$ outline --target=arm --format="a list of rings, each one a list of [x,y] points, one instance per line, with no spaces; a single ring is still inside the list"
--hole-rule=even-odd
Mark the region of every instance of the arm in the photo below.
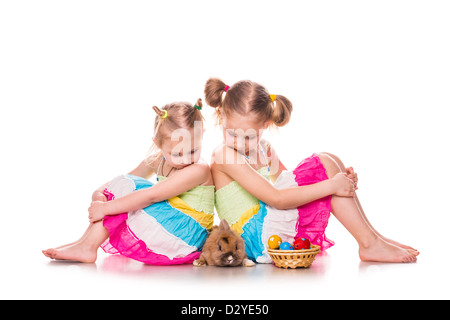
[[[139,190],[118,199],[107,202],[93,202],[89,209],[91,222],[97,221],[108,215],[114,215],[144,208],[154,203],[159,202],[174,197],[203,183],[209,178],[210,172],[208,164],[192,164],[180,170],[167,179],[156,184],[150,188]]]
[[[277,189],[268,181],[247,164],[237,165],[239,164],[230,164],[228,165],[222,165],[224,174],[225,173],[240,184],[243,188],[258,199],[278,209],[285,209],[294,208],[335,193],[335,186],[332,180],[326,180],[312,185],[281,189]]]
[[[350,189],[353,184],[351,180],[344,176],[345,174],[335,176],[333,179],[326,180],[312,185],[289,188],[278,190],[272,184],[259,174],[239,155],[234,151],[227,150],[224,154],[215,156],[223,156],[225,161],[220,164],[214,163],[214,169],[224,173],[237,182],[246,190],[258,199],[278,209],[285,209],[294,208],[329,195],[335,194],[339,191],[343,196],[342,189]]]

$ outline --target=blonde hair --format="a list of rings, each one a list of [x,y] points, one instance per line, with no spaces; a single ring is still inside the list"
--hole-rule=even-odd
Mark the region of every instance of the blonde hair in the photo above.
[[[292,104],[289,99],[281,95],[270,95],[266,88],[259,84],[249,80],[242,80],[229,87],[221,80],[217,78],[210,78],[206,83],[204,92],[206,102],[209,106],[216,108],[216,112],[220,124],[221,119],[217,108],[221,107],[225,115],[237,114],[245,116],[253,112],[259,121],[280,127],[286,125],[289,121],[293,109]],[[225,98],[222,98],[224,92],[226,92]]]
[[[165,139],[168,139],[173,131],[179,129],[190,129],[194,128],[195,122],[199,121],[203,122],[204,118],[201,113],[202,104],[202,100],[198,99],[195,106],[187,102],[175,102],[167,104],[160,108],[153,106],[153,109],[156,114],[154,125],[154,133],[153,138],[154,142],[147,154],[147,161],[151,161],[161,156],[160,148]]]

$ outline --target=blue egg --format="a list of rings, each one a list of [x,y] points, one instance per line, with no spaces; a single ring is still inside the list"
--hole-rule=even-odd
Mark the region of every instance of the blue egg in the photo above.
[[[293,250],[293,246],[288,242],[284,242],[280,244],[279,250]]]

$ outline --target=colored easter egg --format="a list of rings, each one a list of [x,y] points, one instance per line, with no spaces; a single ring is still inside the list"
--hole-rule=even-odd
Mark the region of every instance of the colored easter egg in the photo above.
[[[281,242],[279,249],[282,250],[293,250],[293,246],[288,242],[283,242],[282,244]]]
[[[309,239],[300,237],[300,238],[295,239],[293,246],[294,250],[310,249],[311,248],[311,244]]]
[[[272,235],[268,240],[268,245],[270,249],[278,249],[281,243],[282,243],[282,239],[277,235]]]

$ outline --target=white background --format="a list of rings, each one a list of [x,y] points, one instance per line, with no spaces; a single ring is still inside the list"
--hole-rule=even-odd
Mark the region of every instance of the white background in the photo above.
[[[444,1],[227,1],[0,1],[0,99],[1,169],[0,299],[128,298],[159,299],[295,299],[300,289],[310,298],[389,298],[450,298],[447,287],[450,283],[446,266],[450,261],[447,248],[449,224],[448,185],[450,81],[450,4]],[[371,222],[382,234],[420,249],[418,263],[410,265],[360,263],[355,242],[335,218],[331,217],[327,235],[337,243],[308,270],[281,270],[269,265],[250,269],[195,269],[190,266],[172,267],[152,267],[100,253],[97,264],[51,263],[39,250],[76,240],[87,227],[87,210],[93,190],[116,175],[130,171],[144,158],[151,143],[154,114],[152,106],[180,100],[194,102],[203,95],[204,84],[210,76],[220,77],[230,85],[239,80],[248,79],[261,83],[273,94],[283,94],[295,104],[292,119],[286,127],[265,134],[275,147],[288,168],[293,169],[300,160],[314,152],[325,151],[333,153],[358,172],[360,200]],[[208,126],[205,134],[203,155],[208,161],[212,149],[221,139],[220,130],[214,126],[213,108],[204,107]]]

